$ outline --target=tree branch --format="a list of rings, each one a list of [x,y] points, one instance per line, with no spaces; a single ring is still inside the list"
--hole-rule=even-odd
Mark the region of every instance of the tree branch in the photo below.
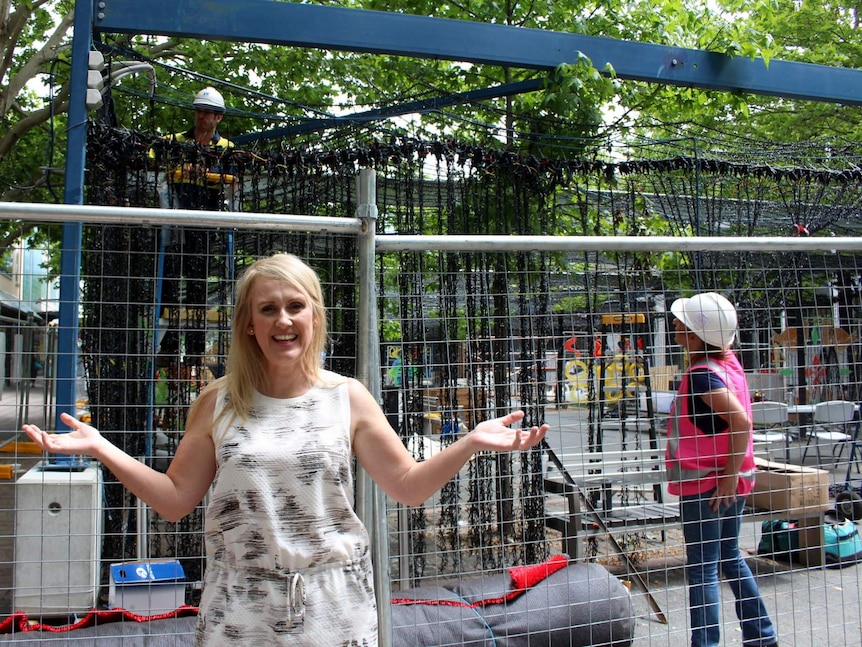
[[[7,249],[17,242],[27,238],[28,234],[38,227],[36,222],[14,221],[6,224],[11,227],[0,241],[0,248]],[[4,200],[6,199],[4,193]]]
[[[14,59],[16,47],[20,38],[22,32],[28,21],[33,14],[34,8],[26,6],[19,6],[17,10],[10,14],[8,12],[9,9],[7,1],[3,0],[3,5],[0,9],[2,16],[8,16],[8,18],[1,23],[2,27],[0,30],[0,42],[6,43],[2,64],[0,64],[0,80],[4,79],[10,68]]]
[[[68,106],[68,91],[63,88],[58,94],[55,100],[53,111],[49,106],[26,114],[22,119],[17,122],[0,137],[0,161],[4,158],[19,139],[25,133],[30,129],[42,124],[49,120],[52,114],[58,114],[65,111]]]
[[[4,94],[0,95],[0,119],[5,116],[12,101],[26,84],[38,74],[44,64],[55,59],[60,51],[68,49],[70,45],[61,45],[74,21],[73,12],[69,11],[61,20],[42,48],[29,59],[11,79]]]
[[[174,50],[180,43],[179,39],[171,38],[162,43],[151,46],[148,51],[148,56],[155,59],[163,56],[166,52],[170,54],[177,54]]]

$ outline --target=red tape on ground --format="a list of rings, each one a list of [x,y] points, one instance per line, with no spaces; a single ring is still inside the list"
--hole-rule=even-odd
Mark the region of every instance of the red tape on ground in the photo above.
[[[112,622],[125,621],[143,622],[197,615],[198,611],[197,607],[184,605],[171,612],[147,616],[142,616],[124,609],[117,608],[106,610],[90,610],[79,620],[72,624],[59,626],[29,621],[27,614],[20,612],[15,612],[0,623],[0,633],[44,631],[54,633],[66,632]]]
[[[509,571],[514,589],[502,596],[485,599],[470,603],[465,601],[453,600],[438,600],[403,598],[396,598],[391,600],[391,604],[404,605],[420,604],[425,605],[448,606],[455,606],[469,608],[474,608],[507,602],[521,595],[528,589],[545,579],[553,573],[567,566],[569,558],[565,555],[554,555],[542,564],[513,567]]]

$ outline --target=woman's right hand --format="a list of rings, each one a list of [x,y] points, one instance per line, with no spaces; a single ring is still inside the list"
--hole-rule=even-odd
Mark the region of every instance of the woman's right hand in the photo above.
[[[32,441],[39,445],[43,450],[54,453],[94,456],[101,444],[105,442],[98,430],[68,414],[64,413],[60,417],[62,422],[73,430],[69,432],[51,433],[42,430],[36,425],[26,424],[22,425],[22,429]]]

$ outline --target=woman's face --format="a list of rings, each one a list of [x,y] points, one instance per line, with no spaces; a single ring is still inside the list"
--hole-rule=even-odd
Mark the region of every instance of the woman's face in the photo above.
[[[265,363],[272,368],[298,365],[312,343],[315,322],[313,304],[306,292],[283,281],[261,277],[251,286],[250,299],[251,318],[247,332],[254,337],[261,350]]]
[[[675,332],[674,341],[682,347],[690,351],[693,350],[698,350],[702,348],[702,343],[700,343],[700,339],[683,324],[681,320],[674,318],[674,328]]]

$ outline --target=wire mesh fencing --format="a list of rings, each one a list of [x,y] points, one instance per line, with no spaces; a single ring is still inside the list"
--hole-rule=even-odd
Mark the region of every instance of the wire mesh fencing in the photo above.
[[[682,252],[672,248],[625,252],[495,253],[398,253],[398,282],[411,286],[383,302],[383,318],[398,321],[400,338],[384,344],[386,404],[398,429],[422,453],[438,451],[480,420],[520,408],[526,412],[525,424],[550,423],[546,449],[536,460],[478,456],[458,481],[423,508],[394,515],[397,531],[392,542],[394,580],[407,588],[446,581],[448,568],[470,579],[506,564],[530,563],[561,551],[578,560],[598,562],[629,582],[639,606],[638,636],[650,644],[681,644],[687,640],[685,550],[678,497],[668,493],[665,460],[669,414],[689,359],[677,338],[669,306],[675,298],[705,291],[719,291],[735,302],[741,325],[734,348],[745,367],[750,391],[758,479],[743,516],[740,547],[759,580],[779,632],[795,644],[809,644],[825,633],[846,644],[859,644],[859,631],[835,599],[858,606],[858,569],[821,570],[815,567],[841,564],[832,528],[842,524],[851,534],[859,514],[858,411],[858,267],[855,253],[762,250],[750,239],[721,251]],[[725,590],[722,622],[727,644],[742,643],[729,589]],[[857,591],[829,597],[827,579]],[[796,591],[805,591],[805,613],[798,614]],[[543,524],[529,523],[535,510],[541,510]],[[668,265],[658,273],[653,264],[657,255]],[[852,564],[859,550],[844,548]]]
[[[684,571],[685,550],[677,498],[668,492],[664,462],[669,416],[688,358],[677,340],[670,305],[676,298],[714,289],[732,300],[740,318],[734,349],[745,368],[750,389],[758,484],[743,517],[740,543],[784,644],[860,644],[858,566],[834,567],[833,528],[857,514],[860,476],[857,445],[860,372],[859,248],[804,247],[807,240],[726,239],[719,250],[662,241],[594,240],[595,247],[580,249],[564,238],[482,248],[479,242],[407,241],[396,235],[379,235],[375,274],[381,405],[407,448],[421,461],[449,446],[482,421],[522,409],[525,425],[550,424],[545,447],[518,455],[477,454],[437,495],[415,508],[387,504],[385,524],[394,637],[432,635],[425,644],[515,644],[566,639],[563,644],[684,644],[688,639],[688,604]],[[297,253],[321,273],[329,310],[331,338],[324,365],[338,372],[356,376],[358,305],[355,240],[349,235],[236,228],[129,225],[85,226],[81,270],[80,395],[75,414],[90,420],[129,453],[163,471],[181,439],[185,413],[202,385],[224,373],[234,281],[251,258],[283,251]],[[3,523],[0,597],[4,610],[61,626],[116,601],[115,563],[179,561],[185,579],[162,586],[168,604],[197,602],[204,561],[202,507],[178,524],[167,523],[141,504],[106,472],[88,467],[33,470],[46,460],[16,433],[22,417],[50,427],[53,418],[52,381],[58,354],[51,315],[43,320],[4,320],[7,370],[2,405],[9,477],[0,483]],[[725,644],[742,644],[730,591],[723,585],[721,623]],[[626,614],[609,586],[622,581],[633,610],[632,627],[605,622]],[[516,569],[535,564],[549,565],[540,578]],[[578,565],[610,574],[611,580],[573,569]],[[564,552],[575,566],[553,570]],[[190,630],[186,624],[175,639],[182,645]]]

